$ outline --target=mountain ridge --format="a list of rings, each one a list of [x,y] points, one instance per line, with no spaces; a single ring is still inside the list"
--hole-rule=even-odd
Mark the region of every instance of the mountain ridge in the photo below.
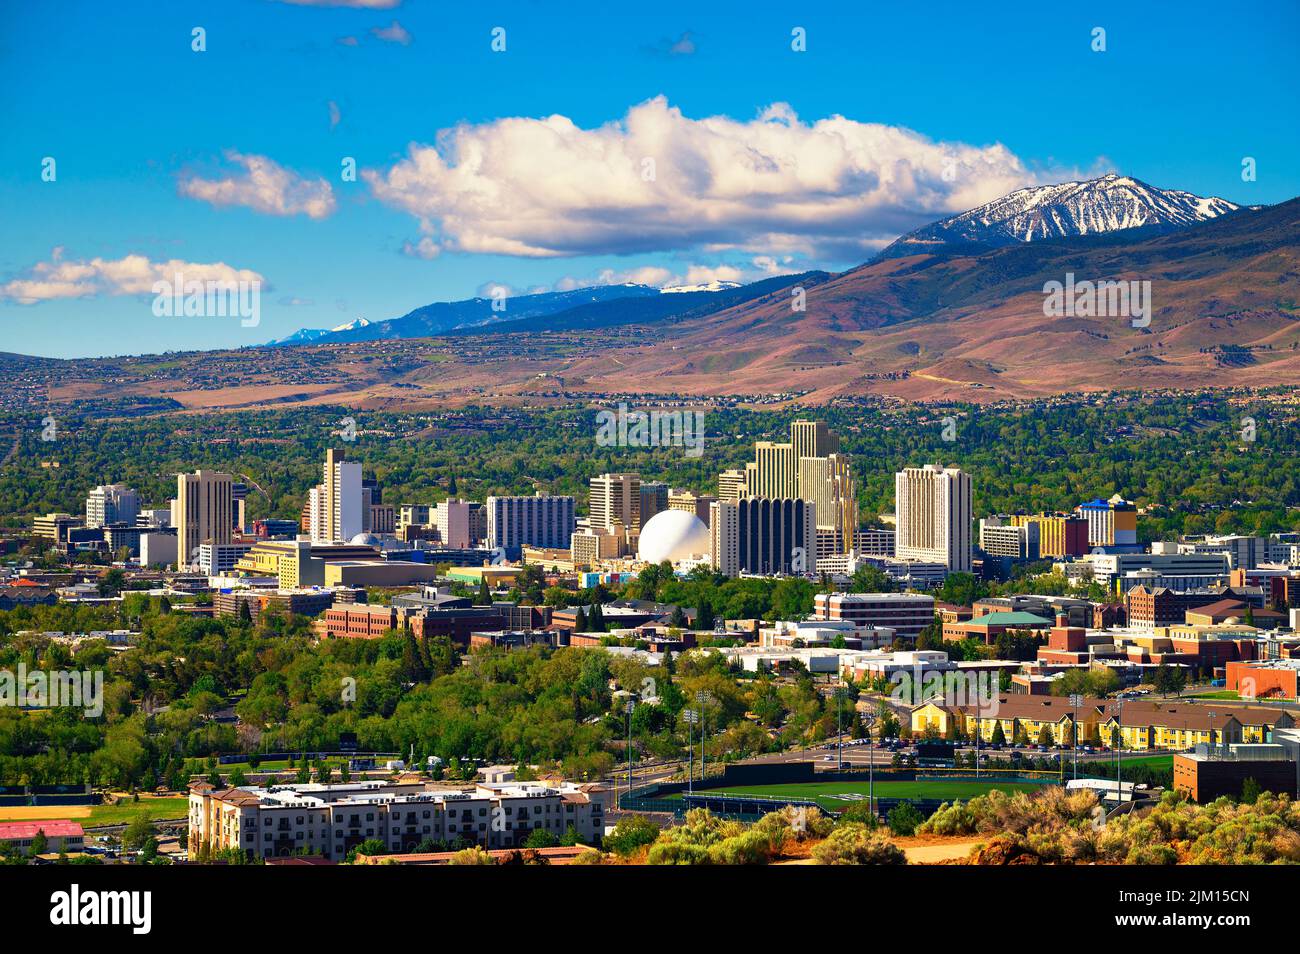
[[[1117,232],[1141,228],[1157,232],[1170,231],[1239,211],[1243,207],[1217,196],[1201,197],[1187,191],[1160,189],[1132,177],[1110,174],[1099,178],[1019,189],[968,211],[944,218],[900,237],[880,252],[872,261],[945,250],[960,252],[971,247],[996,247],[1092,234]]]

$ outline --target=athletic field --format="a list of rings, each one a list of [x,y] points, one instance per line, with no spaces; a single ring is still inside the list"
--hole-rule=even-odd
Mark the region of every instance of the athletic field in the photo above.
[[[78,822],[85,827],[126,824],[143,814],[147,814],[151,820],[175,820],[186,819],[188,812],[188,797],[142,797],[139,803],[128,801],[118,805],[82,805],[0,806],[0,822],[11,822],[65,819]]]
[[[868,797],[869,784],[865,781],[819,782],[741,786],[698,790],[697,794],[728,795],[813,800],[828,811],[838,811]],[[874,785],[875,798],[929,799],[950,801],[970,799],[996,789],[1007,792],[1036,790],[1043,787],[1039,784],[1014,781],[979,782],[963,780],[920,780],[916,781],[876,781]],[[665,797],[680,798],[680,794]]]

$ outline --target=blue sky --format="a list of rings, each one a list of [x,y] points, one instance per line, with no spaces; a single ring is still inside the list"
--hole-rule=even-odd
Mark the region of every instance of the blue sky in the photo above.
[[[1028,184],[1117,171],[1149,182],[1246,203],[1271,203],[1300,195],[1300,122],[1295,67],[1300,13],[1296,4],[998,4],[859,4],[447,4],[425,0],[351,0],[355,6],[280,0],[106,3],[16,0],[0,11],[0,210],[0,350],[65,357],[240,346],[361,317],[381,321],[431,301],[469,297],[498,282],[518,292],[617,279],[669,283],[855,265],[899,232]],[[254,274],[263,284],[260,326],[219,317],[157,317],[148,285],[173,262],[192,265],[196,275]],[[344,156],[363,170],[353,183],[339,177]],[[1257,181],[1241,181],[1245,156],[1257,160]],[[1093,27],[1105,28],[1106,51],[1091,50]],[[206,51],[192,51],[192,28],[206,30]],[[793,28],[806,30],[806,51],[791,49]],[[504,53],[490,48],[498,25],[506,30]],[[45,157],[55,159],[55,181],[41,180]]]

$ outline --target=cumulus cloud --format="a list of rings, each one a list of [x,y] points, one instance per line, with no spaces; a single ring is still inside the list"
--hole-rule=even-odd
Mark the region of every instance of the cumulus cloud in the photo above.
[[[376,27],[371,29],[371,34],[381,41],[396,43],[407,47],[412,41],[412,36],[397,20],[393,20],[389,27]]]
[[[143,255],[131,254],[115,260],[96,257],[85,260],[65,259],[62,248],[54,248],[49,260],[32,265],[23,275],[0,286],[0,297],[21,304],[33,304],[50,300],[111,295],[152,294],[155,282],[173,282],[179,273],[186,282],[265,282],[261,274],[247,269],[239,269],[221,262],[197,263],[180,260],[154,261]]]
[[[923,223],[973,207],[1041,179],[1004,146],[934,141],[910,129],[856,121],[837,115],[806,123],[786,104],[774,104],[747,122],[721,116],[692,120],[660,96],[631,108],[622,120],[585,130],[561,114],[540,118],[504,118],[481,124],[463,124],[439,132],[433,145],[412,143],[406,157],[387,167],[362,172],[376,198],[417,218],[426,249],[536,257],[699,250],[715,255],[735,251],[767,256],[801,255],[836,261],[854,260]]]
[[[208,202],[215,206],[244,206],[265,214],[284,216],[304,214],[313,219],[323,219],[335,211],[336,203],[332,188],[324,178],[310,179],[283,167],[265,156],[241,154],[230,149],[224,154],[228,161],[243,167],[244,172],[217,179],[205,179],[196,175],[182,176],[178,188],[182,195]]]

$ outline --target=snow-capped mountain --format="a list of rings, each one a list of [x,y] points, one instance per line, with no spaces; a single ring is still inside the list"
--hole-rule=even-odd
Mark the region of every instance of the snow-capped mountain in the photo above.
[[[741,287],[741,283],[716,279],[705,283],[689,285],[679,285],[667,286],[660,289],[661,293],[667,294],[676,293],[707,292],[718,292]]]
[[[330,333],[335,333],[368,327],[372,322],[363,317],[358,317],[352,321],[330,329]]]
[[[330,329],[301,329],[289,336],[268,342],[269,345],[284,345],[307,344],[316,342],[333,334],[367,327],[372,323],[363,317],[358,317],[352,321]]]
[[[966,212],[928,225],[900,238],[879,254],[882,259],[933,251],[944,245],[1002,246],[1053,238],[1099,234],[1140,227],[1158,227],[1166,232],[1239,210],[1239,205],[1217,197],[1201,197],[1185,191],[1159,189],[1131,177],[1110,174],[1097,179],[1022,189]]]

